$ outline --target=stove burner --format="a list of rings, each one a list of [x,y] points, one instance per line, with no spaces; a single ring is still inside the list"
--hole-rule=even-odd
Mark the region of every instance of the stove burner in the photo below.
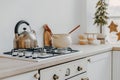
[[[66,48],[57,48],[49,47],[45,46],[44,48],[45,48],[47,53],[60,54],[64,54],[71,53],[78,52],[78,50],[74,50],[71,48],[70,47]]]
[[[46,47],[41,48],[37,47],[39,48],[24,49],[13,49],[9,52],[4,52],[4,54],[11,55],[14,57],[22,57],[27,58],[38,59],[42,59],[46,58],[53,57],[61,55],[70,54],[76,52],[78,52],[78,50],[74,50],[71,48],[70,47],[66,48],[57,48],[45,46]]]

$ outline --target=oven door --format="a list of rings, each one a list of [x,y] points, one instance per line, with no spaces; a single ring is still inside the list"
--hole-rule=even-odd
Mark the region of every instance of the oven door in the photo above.
[[[81,74],[71,77],[67,79],[64,80],[89,80],[86,75],[86,73],[82,73],[84,74]]]

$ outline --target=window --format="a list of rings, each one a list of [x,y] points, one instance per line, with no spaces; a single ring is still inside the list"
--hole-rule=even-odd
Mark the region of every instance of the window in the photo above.
[[[108,0],[110,1],[109,4],[111,6],[120,6],[120,0]]]

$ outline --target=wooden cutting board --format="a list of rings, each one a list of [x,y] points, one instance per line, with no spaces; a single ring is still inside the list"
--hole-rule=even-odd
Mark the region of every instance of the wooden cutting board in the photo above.
[[[44,42],[44,46],[52,46],[52,38],[51,40],[52,36],[52,32],[50,28],[49,28],[47,24],[46,24],[43,26],[44,30],[43,38]]]

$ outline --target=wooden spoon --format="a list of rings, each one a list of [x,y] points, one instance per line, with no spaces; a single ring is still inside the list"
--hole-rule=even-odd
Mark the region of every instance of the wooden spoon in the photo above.
[[[68,34],[70,34],[74,31],[80,27],[80,25],[78,25],[78,26],[71,30]]]

